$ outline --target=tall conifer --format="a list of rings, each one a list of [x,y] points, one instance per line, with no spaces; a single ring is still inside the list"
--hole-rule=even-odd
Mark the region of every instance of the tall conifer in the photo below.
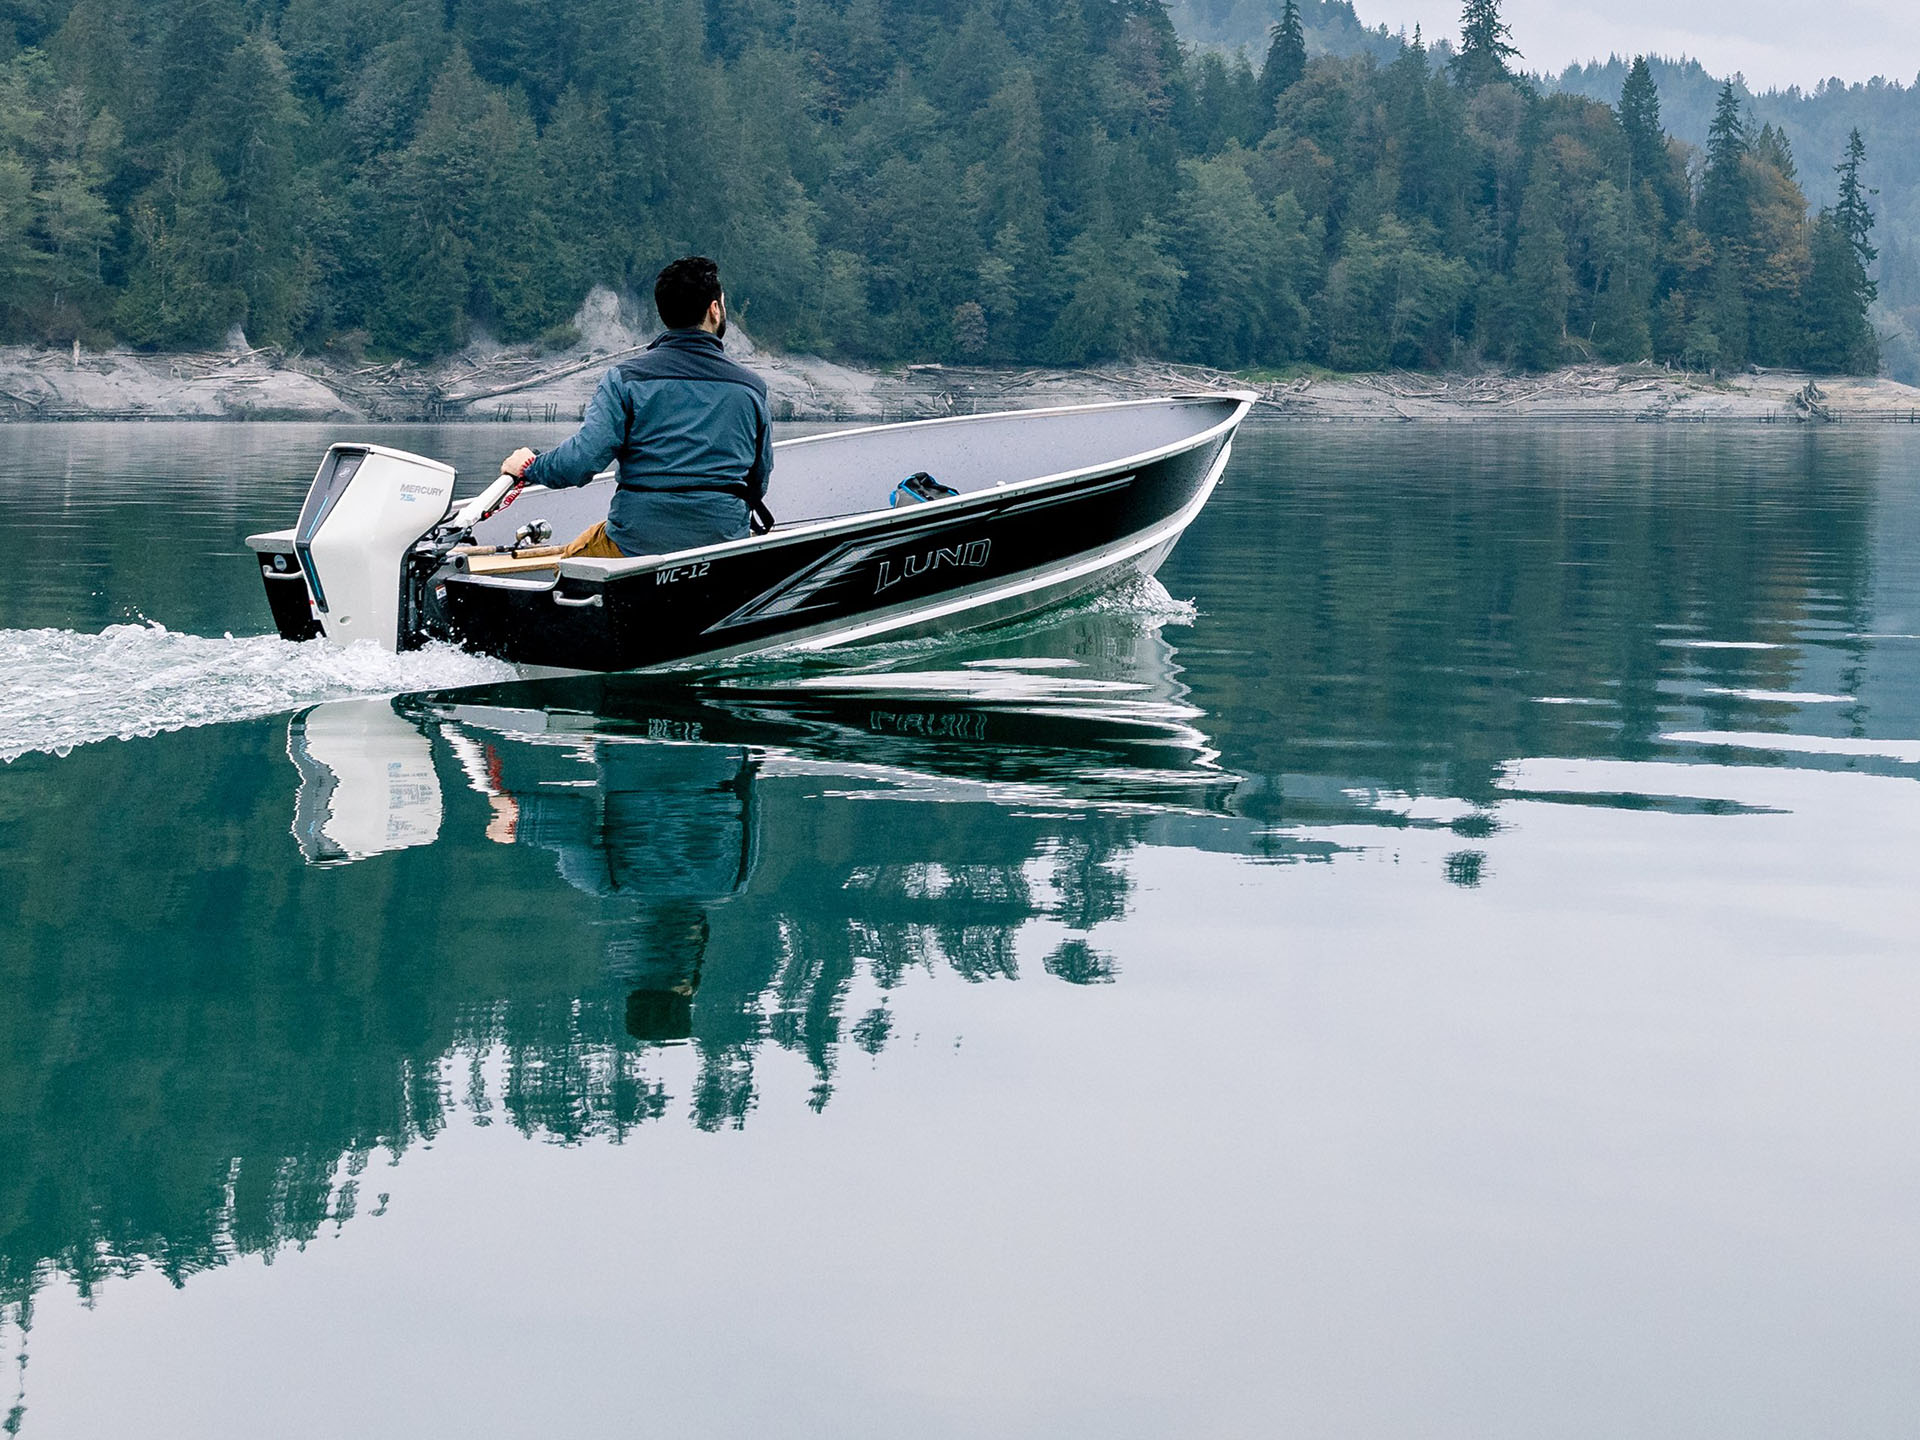
[[[1512,43],[1510,29],[1500,17],[1499,0],[1465,0],[1462,16],[1461,46],[1452,63],[1453,78],[1465,89],[1477,90],[1491,83],[1511,81],[1514,76],[1508,61],[1521,53]]]
[[[1636,56],[1622,88],[1618,115],[1627,140],[1630,186],[1651,178],[1663,162],[1665,154],[1665,138],[1661,125],[1659,96],[1646,57]]]
[[[1865,157],[1865,145],[1857,127],[1851,130],[1843,161],[1836,169],[1839,180],[1839,195],[1834,210],[1834,216],[1853,249],[1863,272],[1877,259],[1878,252],[1868,241],[1875,220],[1867,203],[1867,195],[1878,193],[1864,188],[1860,173]],[[1874,298],[1873,287],[1869,281],[1869,299]]]
[[[1797,174],[1790,142],[1784,129],[1776,129],[1770,122],[1762,126],[1758,136],[1753,139],[1750,152],[1755,159],[1773,167],[1787,180],[1796,180]]]
[[[1698,224],[1711,246],[1712,258],[1705,293],[1700,296],[1701,313],[1718,341],[1716,364],[1729,367],[1745,365],[1749,351],[1752,318],[1746,291],[1753,236],[1752,196],[1746,166],[1751,147],[1733,82],[1724,83],[1708,133],[1708,160],[1698,202]]]
[[[1745,244],[1750,229],[1749,196],[1743,164],[1750,148],[1739,100],[1731,81],[1727,81],[1720,92],[1707,140],[1708,163],[1700,194],[1701,229],[1718,246]]]
[[[1428,53],[1417,25],[1412,38],[1386,72],[1388,122],[1399,140],[1398,210],[1405,218],[1431,214],[1434,198],[1444,178],[1435,173],[1434,157],[1440,145],[1430,117]]]
[[[1537,162],[1521,205],[1512,290],[1515,309],[1514,360],[1525,369],[1546,369],[1559,362],[1565,346],[1568,301],[1574,285],[1566,257],[1566,236],[1555,215],[1558,200],[1557,187],[1545,161]]]
[[[1273,125],[1275,106],[1280,96],[1304,75],[1307,57],[1304,35],[1296,0],[1286,0],[1281,20],[1270,29],[1271,39],[1261,74],[1258,95],[1261,108],[1262,133]]]
[[[1811,241],[1811,269],[1802,290],[1802,336],[1800,360],[1807,368],[1822,371],[1873,374],[1879,367],[1878,341],[1867,319],[1872,289],[1847,231],[1833,210],[1823,210],[1813,226]]]
[[[1869,239],[1874,220],[1866,198],[1874,192],[1865,187],[1860,174],[1866,150],[1857,128],[1850,134],[1841,164],[1835,168],[1840,181],[1837,205],[1821,212],[1814,226],[1811,241],[1811,270],[1802,289],[1802,362],[1812,369],[1870,374],[1879,368],[1878,342],[1867,316],[1878,291],[1867,270],[1879,254]]]

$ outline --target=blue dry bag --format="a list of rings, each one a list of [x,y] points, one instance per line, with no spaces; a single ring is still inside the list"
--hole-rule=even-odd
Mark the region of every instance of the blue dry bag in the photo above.
[[[917,472],[898,483],[892,490],[889,500],[890,507],[897,507],[903,503],[917,503],[958,495],[958,491],[939,482],[926,472]]]

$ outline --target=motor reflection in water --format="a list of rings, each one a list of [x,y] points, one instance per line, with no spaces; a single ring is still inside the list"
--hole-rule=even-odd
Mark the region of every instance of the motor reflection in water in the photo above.
[[[300,777],[292,830],[304,859],[314,865],[344,864],[376,854],[433,843],[441,830],[442,800],[430,744],[419,728],[396,714],[386,699],[363,699],[325,704],[294,718],[288,727],[287,752]]]

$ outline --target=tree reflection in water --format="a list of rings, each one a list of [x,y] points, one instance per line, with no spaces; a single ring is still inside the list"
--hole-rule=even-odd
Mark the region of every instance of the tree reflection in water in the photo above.
[[[1098,674],[967,666],[909,687],[790,672],[781,687],[692,688],[609,678],[324,707],[295,718],[168,735],[19,761],[11,794],[39,797],[2,815],[17,852],[36,856],[35,884],[6,892],[5,981],[13,998],[0,1017],[0,1300],[19,1308],[56,1271],[88,1293],[109,1275],[150,1266],[179,1281],[236,1253],[268,1253],[385,1203],[372,1162],[432,1141],[458,1113],[558,1143],[613,1139],[677,1113],[706,1131],[744,1125],[760,1100],[755,1061],[768,1044],[805,1057],[814,1109],[829,1104],[842,1049],[880,1055],[895,1040],[891,997],[916,974],[951,973],[974,983],[1019,977],[1029,946],[1045,976],[1081,985],[1114,978],[1094,931],[1127,909],[1126,854],[1167,817],[1248,830],[1225,811],[1233,777],[1219,769],[1155,628],[1092,618],[1108,661]]]

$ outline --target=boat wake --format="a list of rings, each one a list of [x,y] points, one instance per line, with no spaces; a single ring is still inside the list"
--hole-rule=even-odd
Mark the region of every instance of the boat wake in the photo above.
[[[366,642],[349,647],[287,642],[274,635],[209,637],[175,632],[149,621],[111,626],[95,635],[60,629],[0,630],[0,763],[39,751],[64,755],[76,746],[281,713],[330,700],[452,689],[520,680],[521,672],[508,662],[438,644],[398,655]],[[1045,632],[1079,615],[1140,632],[1193,623],[1194,605],[1176,600],[1152,577],[1141,578],[1074,604],[985,633],[997,643]],[[898,668],[982,638],[964,634],[780,657],[843,674],[850,668]],[[978,662],[965,673],[973,690],[1003,691],[1034,680],[990,674],[993,662]],[[769,657],[757,657],[742,668],[763,669]],[[1045,669],[1045,657],[1037,657],[1020,668]],[[1091,681],[1065,689],[1101,689]]]
[[[182,728],[237,721],[295,709],[327,700],[499,682],[519,678],[512,664],[439,645],[399,655],[367,642],[342,649],[315,643],[291,643],[272,635],[218,638],[178,633],[149,622],[111,626],[96,635],[56,629],[0,630],[0,762],[38,751],[64,755],[75,746],[108,739],[128,739]]]
[[[1139,575],[1114,587],[1094,594],[1075,607],[1086,613],[1119,615],[1148,627],[1171,625],[1184,627],[1194,625],[1199,613],[1197,602],[1176,599],[1155,576]]]

